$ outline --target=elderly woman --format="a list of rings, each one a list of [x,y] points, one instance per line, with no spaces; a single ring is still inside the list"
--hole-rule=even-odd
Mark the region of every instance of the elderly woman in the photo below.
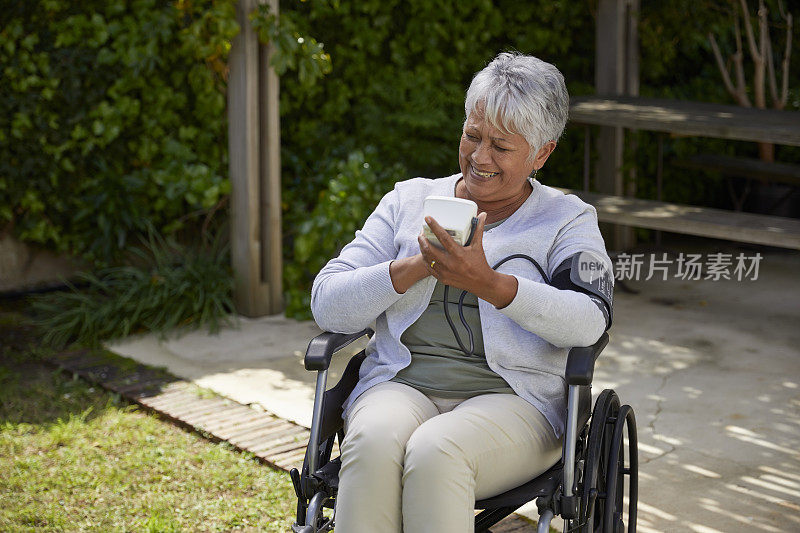
[[[312,310],[320,328],[349,334],[374,324],[375,334],[369,343],[358,383],[345,405],[345,427],[335,528],[343,533],[408,532],[461,533],[474,530],[473,502],[518,486],[549,468],[560,459],[566,409],[565,361],[568,347],[592,345],[610,325],[612,279],[608,274],[609,263],[593,207],[542,184],[533,177],[553,152],[567,120],[568,96],[562,74],[552,65],[530,56],[502,53],[474,77],[466,96],[466,118],[459,146],[460,174],[438,179],[418,178],[399,183],[385,196],[352,241],[318,275],[312,288]],[[433,218],[423,218],[423,201],[429,194],[474,200],[480,213],[472,242],[460,247]],[[474,333],[472,349],[462,348],[467,329],[447,325],[443,288],[447,286],[453,310],[464,290],[463,316]],[[579,272],[578,259],[589,254],[607,273],[588,279]],[[444,247],[433,246],[421,233],[425,221]]]

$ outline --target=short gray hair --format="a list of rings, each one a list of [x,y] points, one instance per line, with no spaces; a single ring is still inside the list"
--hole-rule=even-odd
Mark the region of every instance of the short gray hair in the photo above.
[[[531,149],[531,159],[548,141],[557,141],[563,132],[568,118],[569,98],[562,74],[555,66],[532,56],[505,52],[499,55],[474,76],[466,95],[465,112],[467,118],[476,110],[482,111],[491,125],[503,131],[523,135]]]

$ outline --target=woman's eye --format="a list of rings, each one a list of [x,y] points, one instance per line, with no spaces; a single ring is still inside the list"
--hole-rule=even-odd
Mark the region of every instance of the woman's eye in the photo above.
[[[505,148],[495,145],[495,149],[501,152],[507,152],[510,150],[506,148]]]
[[[468,139],[473,141],[477,141],[478,139],[477,137],[468,133],[465,133],[465,135]]]

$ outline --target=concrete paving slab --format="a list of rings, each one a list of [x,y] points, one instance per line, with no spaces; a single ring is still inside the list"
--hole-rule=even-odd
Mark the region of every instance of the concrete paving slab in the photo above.
[[[138,335],[107,345],[110,350],[145,364],[164,367],[172,373],[244,404],[257,404],[280,417],[310,428],[316,373],[306,371],[302,360],[309,340],[322,332],[313,321],[298,321],[280,316],[270,316],[260,318],[237,317],[233,326],[214,334],[199,330],[184,332],[176,331],[163,338],[153,335]],[[350,355],[364,348],[365,341],[357,341],[334,357],[329,373],[331,385],[335,384],[344,369]]]
[[[596,368],[594,394],[609,386],[636,409],[640,446],[639,530],[643,532],[695,531],[700,533],[751,531],[800,531],[800,274],[800,253],[763,250],[757,280],[682,280],[674,277],[626,282],[637,294],[617,290],[611,341]],[[227,328],[218,335],[195,332],[175,334],[163,340],[150,336],[133,337],[110,345],[111,350],[145,363],[166,366],[171,372],[243,403],[257,403],[277,415],[309,426],[314,374],[303,370],[302,359],[308,340],[319,332],[314,323],[296,322],[278,316],[259,319],[240,319],[237,328]],[[690,244],[680,250],[706,254],[720,252],[753,255],[757,252],[747,248],[709,248],[707,243],[692,251]],[[535,517],[535,506],[526,506],[524,513]],[[333,380],[344,363],[340,360],[333,370]]]

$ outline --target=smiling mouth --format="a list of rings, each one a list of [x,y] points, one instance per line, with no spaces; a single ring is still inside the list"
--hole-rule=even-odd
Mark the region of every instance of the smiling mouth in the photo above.
[[[483,178],[490,178],[495,176],[499,174],[499,172],[483,172],[479,171],[473,167],[472,166],[472,171],[477,175]]]

